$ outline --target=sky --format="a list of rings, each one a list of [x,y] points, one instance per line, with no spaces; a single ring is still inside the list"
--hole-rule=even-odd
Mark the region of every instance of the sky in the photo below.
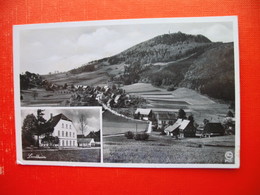
[[[197,22],[195,23],[167,23],[133,24],[102,25],[65,27],[53,28],[46,28],[28,29],[21,30],[20,37],[20,72],[23,73],[27,71],[40,74],[47,74],[55,71],[64,72],[78,67],[91,61],[115,55],[139,43],[150,39],[156,36],[164,34],[173,33],[180,31],[184,33],[197,35],[198,34],[202,34],[214,42],[233,42],[233,33],[232,22]]]
[[[81,135],[80,126],[79,117],[82,113],[86,118],[86,125],[87,123],[84,133],[86,135],[88,135],[90,131],[97,131],[101,129],[101,126],[100,109],[95,108],[91,108],[77,109],[78,108],[72,109],[73,108],[65,109],[60,109],[57,108],[53,109],[44,109],[44,114],[46,115],[42,116],[47,120],[48,120],[50,119],[51,113],[55,116],[61,113],[63,114],[70,119],[71,119],[79,135],[80,133]],[[23,121],[28,114],[33,114],[37,117],[37,109],[33,108],[34,109],[25,109],[21,111],[21,126],[23,123]]]

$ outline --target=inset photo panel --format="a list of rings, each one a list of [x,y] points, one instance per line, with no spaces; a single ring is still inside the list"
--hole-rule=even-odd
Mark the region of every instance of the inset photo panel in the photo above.
[[[102,143],[101,139],[102,125],[102,112],[101,107],[93,107],[61,108],[63,107],[56,108],[52,107],[47,108],[39,107],[37,108],[25,108],[21,109],[20,118],[17,122],[17,149],[18,163],[24,164],[69,165],[84,165],[85,162],[88,165],[92,163],[102,163]]]

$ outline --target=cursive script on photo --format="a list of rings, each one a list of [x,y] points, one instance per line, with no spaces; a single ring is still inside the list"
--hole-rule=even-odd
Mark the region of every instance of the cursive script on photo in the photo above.
[[[44,156],[40,154],[33,155],[33,153],[29,153],[27,156],[27,159],[46,159],[46,156]]]

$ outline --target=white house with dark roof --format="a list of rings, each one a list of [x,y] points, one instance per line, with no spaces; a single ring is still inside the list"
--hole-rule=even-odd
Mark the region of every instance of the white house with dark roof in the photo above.
[[[149,120],[149,119],[152,115],[152,111],[151,109],[137,108],[135,112],[136,117],[139,119],[145,120]]]
[[[157,121],[158,127],[161,128],[164,126],[169,124],[169,123],[173,124],[176,120],[176,116],[175,113],[162,111],[158,111],[154,112],[155,117]]]
[[[50,115],[52,116],[51,117],[48,122],[53,129],[52,133],[51,131],[50,134],[51,136],[60,138],[59,139],[59,146],[62,147],[77,147],[77,132],[75,126],[74,126],[72,121],[63,114],[62,113],[55,116]],[[42,141],[42,140],[44,137],[44,135],[43,134],[40,138],[39,143],[40,141],[40,146],[45,146],[45,145]]]
[[[178,131],[179,137],[179,138],[190,137],[195,137],[196,129],[193,125],[190,120],[185,120],[187,119],[181,120],[183,119],[178,119],[174,124],[167,127],[164,131],[167,135],[171,135],[172,136],[174,131]]]

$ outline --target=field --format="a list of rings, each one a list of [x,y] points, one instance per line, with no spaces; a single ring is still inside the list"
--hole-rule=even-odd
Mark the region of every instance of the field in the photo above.
[[[162,136],[153,132],[147,141],[137,141],[133,139],[128,139],[123,136],[111,137],[104,137],[104,162],[123,163],[160,163],[167,164],[190,163],[197,164],[195,163],[206,164],[206,163],[213,164],[221,164],[225,163],[225,154],[228,150],[234,152],[235,145],[234,136],[228,136],[205,138],[202,139],[198,138],[186,138],[182,140],[177,140],[173,138],[166,136]]]
[[[228,110],[229,105],[223,103],[217,102],[193,90],[185,88],[179,88],[174,91],[168,91],[164,89],[152,86],[151,84],[145,83],[138,83],[122,87],[128,93],[135,95],[140,96],[147,100],[148,104],[147,103],[147,108],[151,108],[155,111],[171,111],[177,113],[180,108],[184,109],[187,114],[193,114],[195,121],[199,124],[203,123],[203,119],[207,119],[213,122],[221,122],[224,118],[220,116],[225,116],[229,109]]]
[[[84,72],[79,74],[63,73],[54,74],[48,75],[44,75],[43,78],[51,82],[59,85],[63,85],[66,83],[69,85],[73,84],[74,85],[90,85],[88,86],[98,85],[104,83],[108,80],[108,76],[106,71],[102,70],[96,70],[98,71],[88,72]]]
[[[140,121],[127,119],[119,116],[117,116],[108,111],[105,111],[103,114],[103,136],[121,134],[123,134],[128,131],[134,131],[132,132],[140,131],[144,131],[148,125],[148,123],[144,121]]]
[[[71,94],[69,93],[62,93],[50,91],[46,91],[45,89],[38,89],[34,88],[36,89],[22,90],[21,93],[22,97],[23,95],[23,100],[21,101],[21,105],[24,106],[35,106],[33,107],[40,106],[61,106],[63,102],[69,100],[71,96]]]
[[[59,161],[78,162],[100,162],[101,160],[100,148],[91,148],[89,149],[66,149],[60,150],[56,149],[50,150],[23,150],[23,159],[26,160],[33,160],[52,161]],[[33,157],[31,158],[28,156],[35,156],[37,157],[37,155],[41,157],[37,159]],[[47,158],[42,158],[45,157]]]

